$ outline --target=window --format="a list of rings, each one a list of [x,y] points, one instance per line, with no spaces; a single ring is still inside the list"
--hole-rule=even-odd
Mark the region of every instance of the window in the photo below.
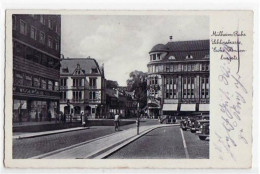
[[[59,48],[59,44],[58,40],[55,40],[55,50],[57,50],[58,52]]]
[[[48,80],[48,90],[53,90],[53,82],[50,80]]]
[[[40,33],[39,42],[43,44],[45,43],[45,33],[41,31]]]
[[[48,27],[51,29],[53,29],[53,21],[50,19],[48,19]]]
[[[64,101],[66,101],[67,97],[67,92],[66,91],[62,91],[61,95],[61,99]]]
[[[91,74],[92,73],[98,73],[98,72],[97,68],[92,68]]]
[[[27,33],[27,25],[24,21],[20,20],[20,33],[26,35]]]
[[[94,114],[96,110],[95,108],[92,108],[92,114]]]
[[[74,78],[73,81],[73,87],[83,86],[81,82],[82,82],[82,78]]]
[[[53,48],[53,40],[49,35],[48,40],[48,46],[49,48]]]
[[[59,84],[56,80],[54,84],[54,89],[55,91],[59,91]]]
[[[40,15],[40,21],[43,25],[44,23],[44,16],[42,15]]]
[[[41,81],[41,88],[43,89],[47,89],[46,85],[46,81],[47,80],[43,79]]]
[[[187,77],[183,77],[183,83],[182,94],[183,98],[195,98],[194,93],[195,83],[194,85],[195,80],[194,77],[189,77],[189,76]]]
[[[36,87],[40,87],[40,81],[39,77],[34,77],[33,80],[33,86]]]
[[[68,73],[69,72],[68,68],[63,68],[62,71],[64,73]]]
[[[187,54],[186,59],[193,59],[193,56],[192,55],[188,55]]]
[[[82,100],[82,92],[80,91],[73,91],[73,99],[74,101],[78,101]]]
[[[201,85],[201,92],[200,97],[203,98],[209,98],[209,77],[200,77]]]
[[[89,86],[92,87],[96,87],[96,78],[89,78]]]
[[[14,84],[19,85],[23,85],[23,74],[18,72],[16,72],[15,75],[14,80]]]
[[[96,92],[94,91],[90,91],[89,94],[89,99],[91,100],[95,100],[96,98]]]
[[[65,78],[61,78],[60,86],[67,86],[67,79]]]
[[[171,60],[175,60],[175,57],[173,56],[171,56],[167,59]]]
[[[28,75],[25,75],[24,84],[26,86],[32,86],[32,76]]]
[[[36,36],[37,32],[35,27],[31,26],[31,30],[30,37],[35,40],[36,40]]]
[[[156,60],[156,54],[153,54],[153,60]]]

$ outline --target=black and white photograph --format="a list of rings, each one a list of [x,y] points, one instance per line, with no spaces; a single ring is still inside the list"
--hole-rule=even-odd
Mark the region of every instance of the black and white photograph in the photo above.
[[[10,10],[6,10],[6,56],[5,69],[4,166],[12,168],[65,168],[102,169],[138,169],[237,168],[250,168],[252,164],[252,148],[253,74],[253,13],[249,11],[163,11],[69,10]]]
[[[13,65],[13,159],[20,159],[136,159],[209,159],[210,123],[210,63],[209,18],[205,16],[187,16],[103,15],[63,15],[41,14],[12,14]]]

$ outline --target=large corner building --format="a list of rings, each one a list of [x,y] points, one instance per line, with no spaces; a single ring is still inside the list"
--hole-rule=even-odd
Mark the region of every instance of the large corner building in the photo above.
[[[210,72],[210,52],[209,50],[210,44],[209,40],[178,41],[175,42],[170,40],[167,44],[158,44],[153,47],[149,53],[150,55],[150,61],[148,64],[148,79],[147,81],[148,89],[147,93],[148,97],[148,115],[152,117],[157,117],[160,115],[185,116],[190,116],[194,114],[209,114],[210,82],[209,83]]]
[[[58,112],[60,94],[59,93],[60,48],[61,26],[61,15],[26,15],[16,14],[12,16],[13,52],[13,121],[42,121],[47,120],[47,114],[50,110],[53,119],[55,112]]]

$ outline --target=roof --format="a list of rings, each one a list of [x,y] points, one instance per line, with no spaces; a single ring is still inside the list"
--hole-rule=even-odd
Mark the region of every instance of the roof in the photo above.
[[[168,47],[166,45],[162,44],[158,44],[154,46],[150,52],[163,51],[168,51]]]
[[[209,50],[210,42],[209,40],[194,40],[190,41],[184,41],[168,42],[168,43],[164,45],[165,44],[158,44],[154,46],[150,52],[163,51],[171,52],[188,51],[206,50]]]
[[[162,45],[162,44],[155,45],[152,49],[150,53],[152,52],[161,51],[159,50],[163,48],[165,49],[167,53],[163,59],[162,61],[181,61],[186,60],[186,59],[187,55],[188,57],[190,56],[193,58],[191,59],[187,59],[188,60],[203,60],[201,59],[209,60],[209,56],[210,52],[209,50],[210,46],[210,41],[208,40],[195,40],[191,41],[183,41],[169,42],[163,46]],[[155,49],[159,48],[158,49],[158,50]]]
[[[98,70],[98,74],[101,74],[101,72],[99,68],[99,66],[96,60],[92,58],[64,58],[66,59],[61,59],[61,64],[60,73],[63,74],[72,74],[75,70],[76,69],[78,64],[79,64],[81,71],[82,69],[85,73],[86,74],[91,74],[92,69],[96,69],[95,68]],[[63,71],[63,69],[67,69],[69,71],[65,72]]]
[[[117,96],[116,91],[112,89],[106,88],[106,94],[110,97],[116,97],[117,99]]]

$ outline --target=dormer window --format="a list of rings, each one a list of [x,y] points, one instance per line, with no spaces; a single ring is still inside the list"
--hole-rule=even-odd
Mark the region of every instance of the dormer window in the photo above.
[[[90,73],[98,73],[98,72],[97,68],[92,68],[92,72]]]
[[[192,55],[188,55],[187,54],[186,59],[193,59],[193,56]]]
[[[175,57],[174,56],[170,56],[169,59],[170,60],[175,60]]]
[[[64,73],[68,73],[69,72],[68,68],[63,68],[62,71]]]

